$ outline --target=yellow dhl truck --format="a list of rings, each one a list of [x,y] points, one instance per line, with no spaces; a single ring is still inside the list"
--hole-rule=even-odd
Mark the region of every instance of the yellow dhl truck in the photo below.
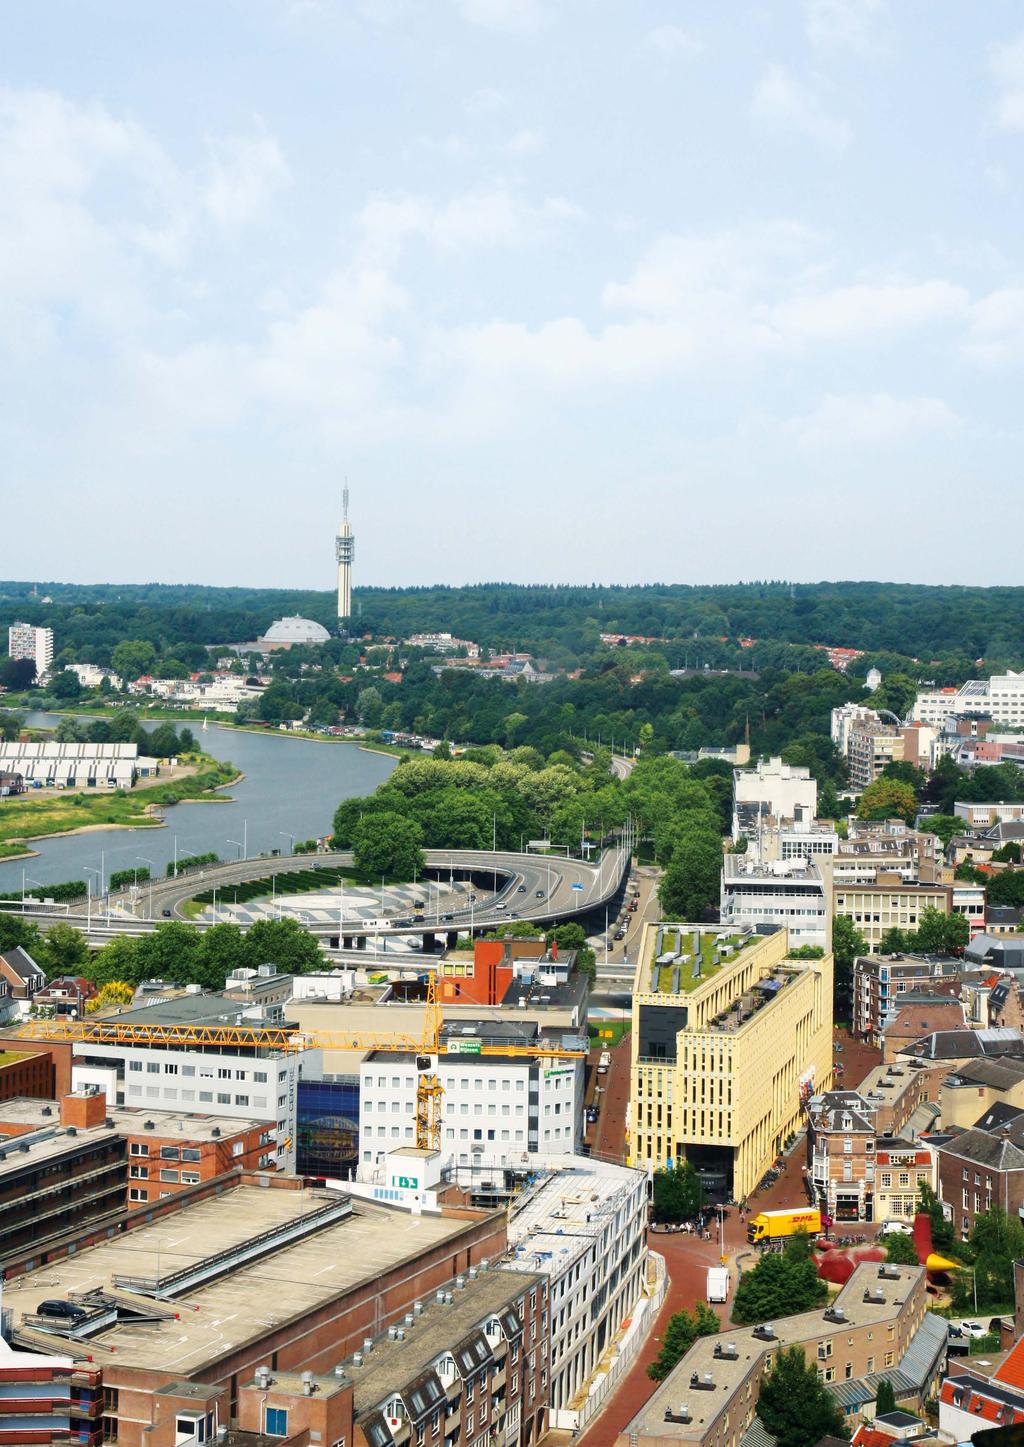
[[[821,1211],[815,1208],[795,1208],[762,1212],[748,1221],[747,1236],[750,1244],[789,1237],[799,1232],[806,1232],[813,1236],[819,1234],[822,1228]]]

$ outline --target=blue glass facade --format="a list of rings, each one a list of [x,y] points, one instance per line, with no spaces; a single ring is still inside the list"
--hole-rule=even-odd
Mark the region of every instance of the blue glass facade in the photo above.
[[[297,1173],[315,1177],[347,1177],[358,1160],[359,1096],[359,1076],[331,1076],[323,1080],[299,1080],[297,1100]]]

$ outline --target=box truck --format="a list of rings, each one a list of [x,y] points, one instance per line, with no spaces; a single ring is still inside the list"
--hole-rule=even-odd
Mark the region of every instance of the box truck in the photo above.
[[[759,1242],[780,1240],[802,1231],[814,1235],[819,1234],[822,1227],[821,1212],[816,1208],[792,1208],[762,1212],[749,1221],[747,1231],[748,1242],[753,1245]]]
[[[706,1295],[708,1303],[724,1303],[728,1300],[729,1286],[729,1270],[723,1266],[709,1267],[707,1273],[707,1284]]]

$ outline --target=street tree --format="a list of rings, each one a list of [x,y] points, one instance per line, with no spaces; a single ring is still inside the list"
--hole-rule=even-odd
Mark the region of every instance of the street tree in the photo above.
[[[887,1261],[897,1264],[918,1265],[917,1249],[912,1236],[901,1232],[891,1232],[879,1237],[878,1244],[885,1249]]]
[[[762,1377],[757,1406],[758,1414],[767,1431],[778,1441],[778,1447],[812,1447],[826,1436],[848,1438],[841,1409],[821,1379],[813,1362],[808,1362],[800,1346],[779,1350],[770,1373]]]
[[[666,1327],[658,1356],[647,1366],[647,1375],[656,1381],[663,1380],[690,1349],[694,1342],[700,1337],[717,1334],[722,1326],[716,1314],[705,1302],[697,1300],[693,1313],[683,1310],[672,1315]]]
[[[868,820],[883,820],[897,817],[912,824],[917,812],[917,800],[913,787],[908,783],[882,776],[876,779],[864,789],[858,801],[856,812],[860,818]]]
[[[262,964],[274,964],[279,972],[296,974],[313,971],[323,965],[324,959],[317,940],[295,919],[286,918],[278,920],[257,920],[243,936],[242,962],[246,967],[256,969]]]
[[[827,1298],[826,1284],[819,1279],[812,1259],[795,1260],[771,1252],[763,1256],[755,1268],[743,1274],[735,1293],[732,1316],[734,1322],[741,1324],[770,1320],[812,1309]]]
[[[667,1168],[655,1171],[653,1178],[653,1218],[660,1223],[676,1224],[694,1218],[697,1214],[703,1201],[703,1194],[697,1172],[689,1161],[682,1160]]]
[[[852,986],[854,961],[857,957],[868,953],[867,939],[848,916],[836,914],[833,919],[832,944],[834,963],[833,995],[834,1001],[834,1013],[838,1019],[850,1020],[852,1011]]]

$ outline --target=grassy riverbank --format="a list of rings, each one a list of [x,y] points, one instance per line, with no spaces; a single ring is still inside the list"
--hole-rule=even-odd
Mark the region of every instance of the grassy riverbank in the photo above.
[[[242,777],[235,765],[200,755],[195,760],[198,772],[172,782],[142,783],[129,793],[125,791],[86,793],[69,792],[44,798],[21,795],[5,800],[0,806],[0,860],[30,853],[25,841],[65,834],[120,827],[160,827],[162,820],[157,814],[160,809],[183,801],[226,802],[226,795],[216,792]]]

